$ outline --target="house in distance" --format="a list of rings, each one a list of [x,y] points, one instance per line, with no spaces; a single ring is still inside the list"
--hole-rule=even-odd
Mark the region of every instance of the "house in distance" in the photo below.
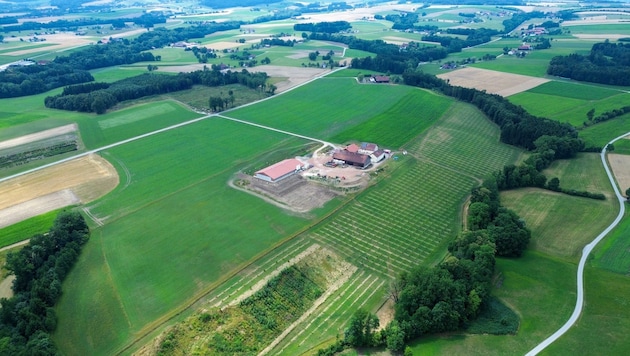
[[[305,168],[302,162],[295,158],[293,159],[286,159],[260,170],[255,173],[254,177],[268,182],[274,183],[280,181],[293,175],[297,173],[301,170]]]

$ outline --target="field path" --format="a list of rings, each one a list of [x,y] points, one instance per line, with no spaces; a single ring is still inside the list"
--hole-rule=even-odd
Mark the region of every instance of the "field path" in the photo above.
[[[630,134],[630,132],[611,140],[602,150],[600,154],[601,160],[618,200],[620,209],[618,214],[614,221],[590,243],[584,247],[577,271],[577,298],[574,310],[567,322],[554,333],[526,354],[528,356],[532,356],[536,355],[567,332],[575,323],[581,314],[584,302],[584,276],[583,276],[585,265],[589,255],[598,243],[611,231],[615,228],[622,219],[625,213],[625,198],[620,192],[606,158],[606,151],[608,146]]]

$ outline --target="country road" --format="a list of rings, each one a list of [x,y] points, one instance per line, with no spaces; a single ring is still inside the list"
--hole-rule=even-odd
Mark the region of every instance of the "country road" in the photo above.
[[[584,300],[584,269],[588,257],[597,244],[615,228],[624,216],[625,210],[625,198],[621,193],[618,188],[613,175],[606,159],[606,152],[607,146],[612,144],[618,140],[630,134],[629,132],[610,141],[602,150],[600,154],[601,160],[619,203],[619,212],[614,221],[591,242],[584,247],[577,271],[577,297],[574,310],[567,322],[554,333],[526,354],[528,356],[533,356],[538,354],[568,331],[573,326],[580,316],[583,308]]]

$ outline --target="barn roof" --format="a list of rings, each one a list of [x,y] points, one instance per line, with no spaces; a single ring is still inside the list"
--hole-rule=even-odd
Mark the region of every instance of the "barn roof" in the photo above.
[[[296,159],[286,159],[260,170],[254,173],[267,176],[273,180],[275,180],[283,176],[296,170],[296,168],[301,167],[302,163]]]
[[[333,155],[333,159],[341,160],[349,163],[365,165],[369,163],[370,157],[362,154],[350,152],[346,150],[342,150],[334,153]]]
[[[347,152],[348,151],[354,153],[358,152],[359,148],[359,146],[355,144],[351,144],[346,147]]]

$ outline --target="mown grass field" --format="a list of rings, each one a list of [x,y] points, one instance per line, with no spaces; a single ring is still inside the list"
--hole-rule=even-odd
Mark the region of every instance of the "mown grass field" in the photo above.
[[[534,115],[562,122],[567,122],[577,127],[582,127],[587,118],[588,111],[595,108],[595,117],[605,112],[627,106],[630,94],[617,90],[587,84],[552,81],[527,91],[510,96],[509,100],[515,104],[521,106]]]
[[[582,129],[579,133],[579,137],[582,138],[587,146],[602,147],[612,140],[612,139],[630,132],[630,113],[617,118]]]
[[[10,245],[31,237],[37,234],[43,234],[49,231],[50,227],[52,227],[54,220],[61,210],[56,210],[40,215],[36,216],[15,224],[0,229],[0,247],[2,247]]]

